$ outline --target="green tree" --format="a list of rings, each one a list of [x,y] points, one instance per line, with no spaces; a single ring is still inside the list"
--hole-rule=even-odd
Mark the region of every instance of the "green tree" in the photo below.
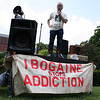
[[[97,67],[97,69],[100,69],[100,65],[99,67],[100,63],[100,56],[98,52],[98,49],[94,44],[88,43],[84,45],[82,51],[82,55],[87,56],[88,56],[88,61],[90,62],[94,62],[94,63]]]
[[[47,56],[49,54],[47,49],[43,49],[41,50],[40,50],[38,54],[45,56]],[[53,49],[53,53],[56,53],[55,49],[54,51]]]
[[[37,46],[38,54],[46,56],[48,55],[48,44],[45,44],[41,42],[36,44],[38,45]],[[53,51],[53,53],[56,53],[56,46],[54,46]]]
[[[87,39],[86,41],[80,43],[80,46],[84,46],[88,43]]]
[[[4,60],[5,54],[6,56],[6,51],[2,52],[0,54],[0,65],[2,65]]]
[[[37,43],[37,47],[39,51],[43,49],[48,49],[48,44],[45,44],[41,42],[39,43]]]
[[[47,49],[43,49],[41,50],[40,50],[38,54],[46,56],[48,55],[48,50]]]
[[[94,44],[99,50],[100,48],[100,26],[97,26],[97,29],[94,30],[94,35],[90,38],[89,43]]]
[[[83,45],[83,52],[82,50],[83,55],[88,56],[89,60],[89,62],[92,62],[93,61],[97,67],[97,69],[100,69],[100,26],[97,26],[97,29],[94,30],[94,35],[90,37],[89,41],[82,42],[80,45]]]
[[[2,52],[0,54],[0,59],[5,57],[6,53],[6,51]]]
[[[4,58],[1,58],[0,61],[0,65],[2,65],[4,60]]]

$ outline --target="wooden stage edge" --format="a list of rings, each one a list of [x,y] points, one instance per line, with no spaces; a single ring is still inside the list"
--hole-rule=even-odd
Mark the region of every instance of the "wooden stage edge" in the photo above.
[[[36,56],[40,57],[49,61],[62,63],[67,63],[80,64],[86,64],[90,62],[86,61],[83,61],[70,59],[60,58],[55,57],[51,57],[40,55],[33,55]]]

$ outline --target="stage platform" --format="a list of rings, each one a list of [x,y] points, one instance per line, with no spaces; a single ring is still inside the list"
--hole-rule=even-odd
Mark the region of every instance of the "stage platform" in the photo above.
[[[39,58],[42,58],[48,61],[51,61],[51,62],[58,62],[58,63],[85,64],[89,63],[88,61],[74,60],[73,59],[67,59],[67,58],[48,57],[48,56],[38,55],[37,53],[36,55],[28,55],[33,57],[33,56],[39,57]],[[13,61],[13,57],[12,57],[13,55],[9,56],[5,58],[4,65],[6,68],[8,70],[12,68],[12,61]],[[20,54],[15,54],[15,55],[20,55]],[[27,54],[26,56],[28,56]],[[22,54],[21,55],[22,55]]]
[[[33,55],[36,56],[40,57],[49,61],[62,63],[68,63],[81,64],[85,64],[90,62],[87,61],[76,60],[64,58],[51,57],[40,55]]]

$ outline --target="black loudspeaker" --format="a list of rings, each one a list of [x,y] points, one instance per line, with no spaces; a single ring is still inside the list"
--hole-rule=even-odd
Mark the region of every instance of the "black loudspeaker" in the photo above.
[[[66,40],[62,40],[62,49],[61,54],[67,55],[68,53],[68,41]]]
[[[21,8],[20,6],[16,6],[13,10],[13,13],[16,14],[23,15],[24,13]]]
[[[10,32],[9,34],[8,47],[7,51],[9,51],[11,55],[12,54],[14,53],[12,52],[16,52],[16,54],[27,54],[32,55],[34,54],[35,44],[36,37],[37,27],[37,22],[33,20],[19,19],[12,19],[11,22]]]

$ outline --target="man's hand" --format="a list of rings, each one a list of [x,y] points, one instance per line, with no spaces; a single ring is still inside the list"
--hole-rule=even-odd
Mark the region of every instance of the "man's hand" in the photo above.
[[[50,20],[47,20],[47,23],[49,27],[52,27],[52,25],[50,25]]]
[[[52,25],[49,25],[49,27],[52,27]]]

